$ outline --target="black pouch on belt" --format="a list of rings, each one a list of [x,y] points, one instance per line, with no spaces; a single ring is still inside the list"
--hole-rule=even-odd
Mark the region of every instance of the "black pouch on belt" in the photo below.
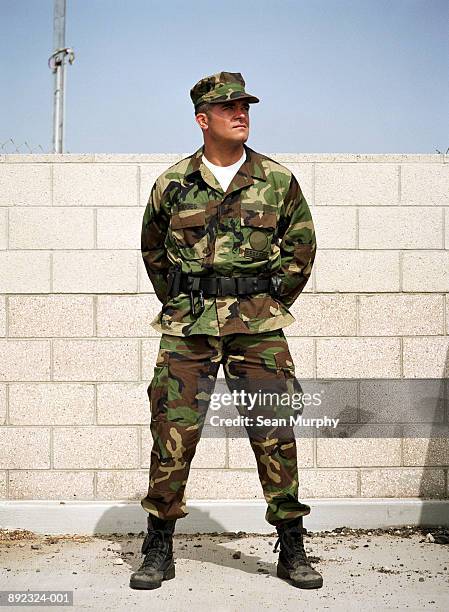
[[[167,277],[167,292],[168,296],[172,297],[176,297],[180,293],[180,289],[181,271],[175,268],[170,268]]]
[[[196,318],[203,312],[204,308],[204,301],[203,292],[200,288],[200,277],[189,277],[188,280],[190,300],[191,314]],[[195,295],[194,291],[198,293],[199,303],[199,310],[196,309],[195,300]]]

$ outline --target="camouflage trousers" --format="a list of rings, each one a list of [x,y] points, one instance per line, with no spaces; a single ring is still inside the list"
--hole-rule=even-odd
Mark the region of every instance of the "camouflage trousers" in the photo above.
[[[276,330],[257,334],[233,334],[222,337],[199,335],[180,337],[162,334],[153,378],[148,388],[151,410],[151,430],[153,441],[150,464],[148,493],[141,501],[142,507],[148,512],[164,519],[177,519],[187,516],[185,490],[190,468],[202,431],[220,363],[222,362],[228,389],[255,388],[261,383],[266,386],[294,381],[294,365],[283,330]],[[267,505],[265,520],[272,525],[310,513],[310,507],[298,501],[297,451],[293,428],[272,426],[271,420],[269,427],[245,427],[256,459],[259,478]],[[198,380],[209,384],[199,390]],[[237,404],[237,410],[242,414],[243,408]],[[242,437],[241,444],[247,443]]]

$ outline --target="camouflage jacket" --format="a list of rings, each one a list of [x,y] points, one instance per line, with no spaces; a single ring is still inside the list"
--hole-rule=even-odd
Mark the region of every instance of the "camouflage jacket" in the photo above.
[[[162,310],[152,322],[153,328],[163,333],[180,336],[196,334],[223,336],[235,333],[253,334],[277,329],[289,325],[295,320],[288,309],[302,291],[311,273],[316,250],[315,232],[310,210],[295,177],[288,169],[271,159],[254,151],[245,145],[247,157],[225,192],[208,168],[201,161],[203,148],[172,166],[159,176],[152,188],[143,218],[141,241],[141,250],[145,266],[158,298],[163,304]],[[277,274],[282,278],[278,299],[266,292],[245,296],[204,297],[205,306],[202,313],[195,317],[191,312],[189,295],[181,293],[176,297],[167,298],[167,274],[170,267],[176,267],[184,273],[203,276],[269,276]]]

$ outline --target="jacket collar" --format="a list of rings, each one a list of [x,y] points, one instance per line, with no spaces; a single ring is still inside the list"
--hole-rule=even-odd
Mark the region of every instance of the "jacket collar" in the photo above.
[[[244,144],[244,148],[246,153],[246,159],[232,180],[226,192],[229,193],[235,190],[245,187],[254,183],[254,178],[261,180],[266,181],[266,175],[262,163],[262,156]],[[205,182],[215,189],[222,191],[218,182],[208,168],[202,161],[202,157],[204,150],[204,144],[196,152],[191,155],[185,172],[186,177],[199,172]]]

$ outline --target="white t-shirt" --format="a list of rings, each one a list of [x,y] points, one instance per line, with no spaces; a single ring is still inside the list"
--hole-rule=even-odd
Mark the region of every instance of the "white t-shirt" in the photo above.
[[[246,159],[246,151],[244,151],[243,155],[238,161],[233,164],[229,166],[218,166],[212,163],[202,154],[202,161],[211,171],[221,186],[225,193],[230,183],[239,169]]]

